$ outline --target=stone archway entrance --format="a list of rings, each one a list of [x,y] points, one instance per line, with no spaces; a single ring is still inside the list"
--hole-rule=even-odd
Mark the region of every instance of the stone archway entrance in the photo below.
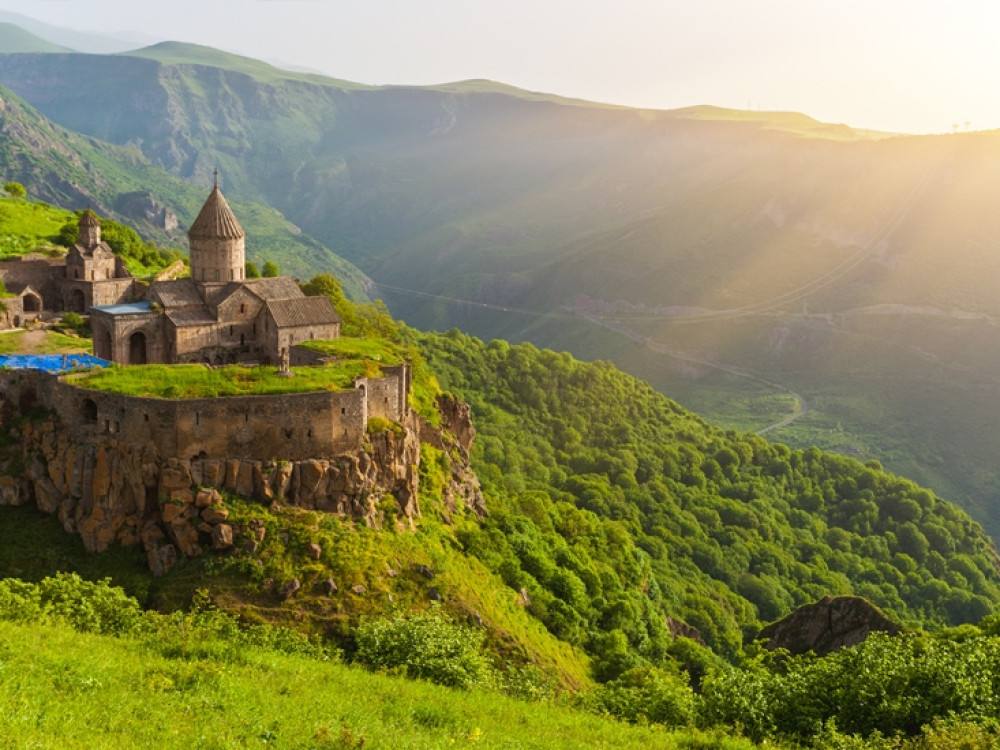
[[[138,331],[131,335],[129,341],[129,364],[145,364],[148,362],[147,351],[147,339],[145,333]]]
[[[68,310],[77,313],[84,313],[86,310],[86,298],[84,292],[79,289],[75,289],[70,292],[68,303]]]
[[[42,308],[42,303],[40,297],[33,293],[29,293],[24,295],[22,299],[23,311],[26,312],[40,312]]]

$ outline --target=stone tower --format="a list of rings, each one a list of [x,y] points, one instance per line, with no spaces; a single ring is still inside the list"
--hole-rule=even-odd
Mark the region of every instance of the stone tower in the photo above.
[[[245,233],[222,194],[217,182],[195,221],[188,231],[190,252],[191,277],[195,282],[206,285],[223,284],[244,279],[245,263]]]
[[[80,218],[78,225],[78,243],[83,247],[87,249],[95,248],[101,241],[101,230],[99,221],[93,212],[87,209]]]

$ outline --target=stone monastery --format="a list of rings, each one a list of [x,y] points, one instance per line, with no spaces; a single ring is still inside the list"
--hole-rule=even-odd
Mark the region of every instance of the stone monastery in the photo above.
[[[467,404],[440,396],[441,428],[423,421],[410,406],[411,369],[408,363],[380,367],[379,377],[356,377],[352,388],[295,393],[197,398],[147,397],[86,388],[69,377],[30,367],[0,368],[0,424],[21,431],[17,471],[0,476],[0,505],[34,503],[43,512],[56,515],[67,532],[79,534],[87,550],[99,552],[116,543],[143,546],[152,573],[162,575],[182,558],[236,547],[253,556],[266,532],[260,519],[239,527],[230,522],[220,489],[265,503],[275,502],[354,517],[377,527],[384,522],[411,523],[418,514],[420,444],[425,440],[450,456],[451,474],[442,491],[443,508],[452,513],[458,501],[483,514],[483,498],[468,462],[474,433]],[[323,354],[295,344],[340,336],[340,319],[328,297],[306,297],[291,278],[244,279],[245,234],[216,184],[189,232],[191,278],[153,282],[140,300],[140,285],[101,238],[100,224],[89,211],[79,221],[79,241],[63,259],[32,258],[0,264],[0,277],[14,296],[5,299],[7,324],[17,325],[66,310],[90,313],[96,355],[125,364],[199,362],[212,365],[226,362],[309,365],[325,362]],[[13,423],[38,407],[48,411],[44,419]],[[386,514],[386,501],[391,501],[396,513]]]
[[[280,363],[288,360],[292,346],[307,340],[338,338],[341,321],[329,297],[306,297],[291,277],[245,279],[245,233],[216,184],[189,231],[191,278],[152,282],[143,299],[135,302],[137,282],[101,237],[100,223],[88,210],[79,221],[79,240],[64,259],[32,259],[0,263],[0,277],[15,297],[8,301],[8,318],[15,326],[45,311],[90,312],[95,356],[125,364],[200,362],[213,365],[234,362]]]

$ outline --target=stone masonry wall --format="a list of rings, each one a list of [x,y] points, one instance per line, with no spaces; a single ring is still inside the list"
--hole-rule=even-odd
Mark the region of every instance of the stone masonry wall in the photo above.
[[[89,435],[105,433],[129,443],[155,446],[162,454],[184,458],[224,457],[262,462],[279,457],[289,461],[330,455],[356,449],[364,441],[368,416],[377,416],[402,423],[408,411],[406,385],[409,371],[405,365],[381,379],[364,379],[364,386],[347,391],[323,391],[295,394],[194,399],[145,398],[79,388],[46,373],[19,372],[17,392],[35,390],[34,400],[55,412],[63,424],[75,424]],[[13,388],[11,375],[0,379],[0,392],[4,393]],[[364,401],[377,402],[371,411]]]

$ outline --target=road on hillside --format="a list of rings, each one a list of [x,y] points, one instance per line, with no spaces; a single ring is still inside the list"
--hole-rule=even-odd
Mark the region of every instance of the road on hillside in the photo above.
[[[761,435],[788,426],[808,412],[808,404],[802,396],[785,386],[763,378],[736,367],[702,359],[670,348],[628,328],[619,321],[609,320],[576,309],[568,308],[578,316],[633,340],[656,352],[679,360],[709,367],[765,385],[792,396],[796,400],[791,413],[782,419],[759,430],[754,434]]]

